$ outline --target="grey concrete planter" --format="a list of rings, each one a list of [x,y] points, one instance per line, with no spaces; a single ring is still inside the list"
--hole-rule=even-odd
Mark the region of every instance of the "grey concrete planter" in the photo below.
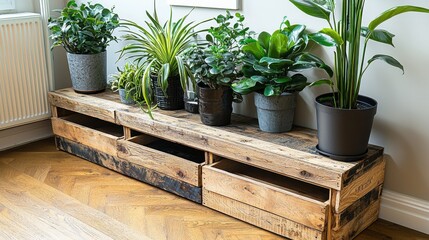
[[[135,104],[135,102],[129,95],[127,98],[126,94],[126,90],[124,89],[119,89],[119,91],[120,101],[125,104],[130,105]]]
[[[317,150],[322,154],[334,159],[344,161],[354,161],[363,158],[366,154],[368,149],[368,145],[374,117],[377,109],[377,102],[373,99],[363,96],[358,95],[358,109],[342,109],[332,107],[332,101],[325,99],[332,99],[332,93],[327,93],[316,98],[317,127],[318,131],[318,143]]]
[[[76,92],[90,94],[104,91],[106,89],[107,81],[106,69],[107,67],[107,57],[106,52],[95,54],[79,54],[67,53],[67,56],[72,84],[73,88]]]
[[[278,133],[290,131],[292,129],[295,109],[296,105],[296,93],[283,93],[282,95],[278,96],[267,97],[259,93],[255,93],[255,104],[257,109],[257,113],[258,117],[259,127],[262,131],[267,132]]]

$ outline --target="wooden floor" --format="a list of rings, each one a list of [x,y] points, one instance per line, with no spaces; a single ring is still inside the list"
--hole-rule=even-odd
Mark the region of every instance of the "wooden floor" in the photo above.
[[[0,239],[145,239],[161,240],[165,239],[182,240],[218,240],[225,239],[238,240],[283,239],[280,237],[158,189],[126,177],[109,170],[63,152],[56,151],[52,138],[5,152],[0,152]],[[429,239],[429,236],[382,220],[379,220],[356,239],[361,240],[383,239],[414,240]]]

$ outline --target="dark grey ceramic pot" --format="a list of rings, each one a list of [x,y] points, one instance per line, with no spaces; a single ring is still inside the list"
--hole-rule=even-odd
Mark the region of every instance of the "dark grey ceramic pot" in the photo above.
[[[129,95],[128,98],[126,93],[127,93],[125,89],[119,89],[119,91],[120,101],[125,104],[130,105],[135,104],[135,102]]]
[[[258,119],[259,127],[262,131],[267,132],[277,133],[286,132],[291,130],[293,126],[293,122],[296,105],[296,93],[284,93],[279,96],[275,96],[267,97],[259,93],[255,93],[255,103],[257,110]]]
[[[95,54],[81,54],[67,53],[67,56],[71,79],[73,88],[76,92],[88,94],[101,92],[106,89],[107,81],[107,76],[106,72],[107,64],[107,57],[106,52]]]
[[[337,160],[344,161],[354,161],[363,158],[366,154],[368,149],[368,145],[374,117],[377,109],[377,102],[373,99],[363,96],[358,96],[358,105],[361,106],[357,109],[343,109],[332,107],[329,100],[325,99],[332,99],[332,93],[324,94],[316,98],[317,127],[318,131],[318,143],[317,150],[322,154]]]

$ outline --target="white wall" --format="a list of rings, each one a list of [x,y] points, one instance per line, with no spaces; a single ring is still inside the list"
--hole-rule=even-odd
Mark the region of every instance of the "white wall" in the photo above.
[[[390,67],[383,63],[375,63],[366,74],[362,88],[362,93],[376,99],[380,103],[374,125],[371,143],[384,146],[388,159],[386,182],[385,187],[390,190],[413,196],[425,200],[429,200],[429,134],[429,110],[427,106],[429,99],[427,92],[429,84],[426,74],[429,52],[429,48],[427,44],[429,20],[429,15],[419,14],[405,14],[382,25],[382,27],[397,35],[394,41],[396,48],[374,43],[369,48],[369,56],[378,53],[391,54],[405,66],[406,72],[403,76],[400,71]],[[313,30],[317,30],[325,26],[324,21],[306,16],[285,0],[243,0],[242,11],[247,19],[247,25],[256,31],[271,31],[277,27],[283,17],[287,15],[292,22],[297,22],[309,25]],[[144,10],[152,11],[152,1],[130,0],[126,1],[114,0],[99,0],[94,2],[99,2],[108,7],[116,5],[116,11],[121,17],[135,21],[142,24],[145,19]],[[316,127],[315,119],[314,98],[324,89],[308,89],[300,93],[300,99],[297,111],[296,124],[312,128]],[[379,1],[367,1],[365,20],[367,22],[386,9],[399,4],[414,4],[429,8],[429,2],[421,0],[397,1],[381,0]],[[124,44],[120,42],[112,44],[108,51],[108,72],[113,73],[116,69],[117,52]],[[197,9],[191,14],[192,19],[200,20],[210,18],[223,11],[211,9]],[[169,7],[165,0],[157,2],[160,17],[166,19]],[[252,102],[248,101],[243,105],[235,110],[253,116]],[[317,49],[322,57],[332,64],[331,49]],[[190,10],[185,7],[174,7],[175,16],[180,16]]]

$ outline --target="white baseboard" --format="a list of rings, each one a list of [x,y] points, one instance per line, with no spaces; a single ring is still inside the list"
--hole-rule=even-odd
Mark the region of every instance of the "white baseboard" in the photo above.
[[[12,128],[0,131],[0,151],[12,148],[32,142],[43,139],[53,136],[51,124],[50,120],[46,120],[38,122],[17,127]]]
[[[416,198],[395,192],[387,190],[383,190],[381,206],[380,218],[424,233],[429,235],[429,202],[427,201]]]

